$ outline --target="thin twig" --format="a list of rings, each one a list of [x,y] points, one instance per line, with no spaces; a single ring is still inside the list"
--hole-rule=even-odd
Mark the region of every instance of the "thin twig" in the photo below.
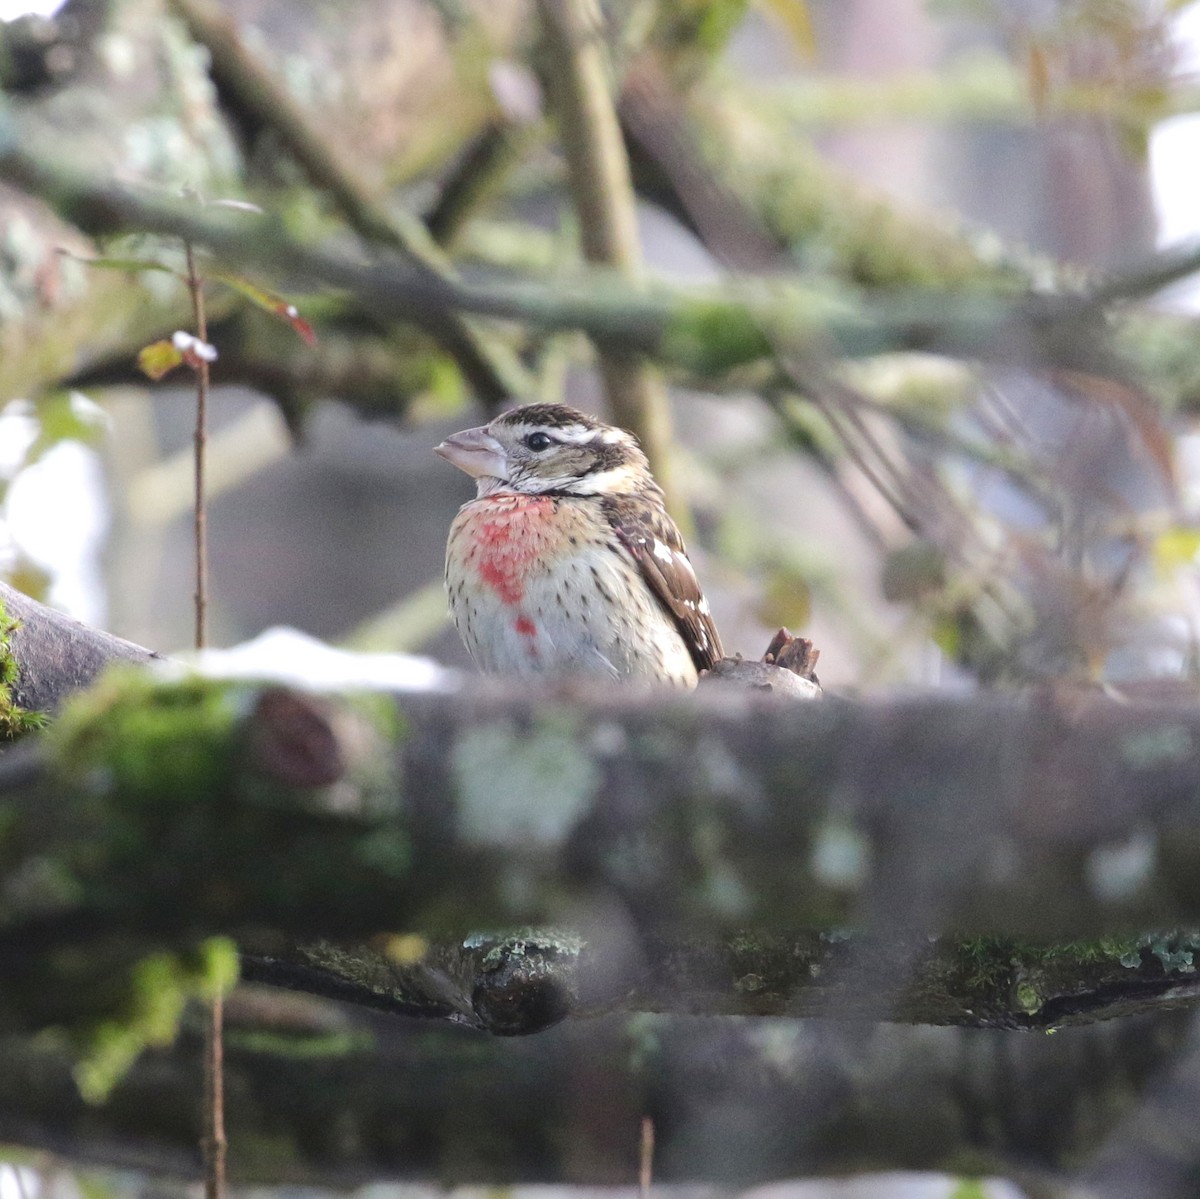
[[[206,642],[207,589],[207,521],[205,487],[207,435],[207,405],[209,382],[209,363],[203,356],[196,367],[196,416],[194,434],[194,513],[195,611],[194,644],[197,649],[203,648]],[[188,287],[191,296],[197,337],[206,345],[208,339],[202,280],[196,271],[194,250],[191,242],[185,242]]]
[[[548,69],[550,89],[557,115],[584,252],[589,261],[610,266],[627,279],[638,280],[642,266],[630,165],[611,93],[600,10],[596,0],[538,0],[548,46]],[[669,495],[671,426],[666,394],[659,375],[649,362],[600,345],[600,364],[613,420],[636,434],[660,483]]]
[[[206,1199],[224,1199],[227,1143],[224,1126],[223,1052],[223,999],[218,989],[210,1001],[205,1052],[205,1116],[206,1132],[203,1142]],[[194,435],[194,489],[195,623],[194,644],[198,650],[206,644],[206,627],[208,579],[206,488],[207,407],[209,381],[209,362],[202,354],[196,365],[196,415]],[[202,277],[197,272],[193,245],[185,241],[188,290],[191,296],[197,338],[207,346],[208,334]]]
[[[223,1038],[223,997],[218,989],[210,1001],[206,1046],[205,1074],[206,1090],[206,1135],[204,1143],[205,1171],[205,1199],[222,1199],[225,1191],[227,1142],[224,1119]]]
[[[655,1132],[653,1120],[650,1116],[644,1116],[641,1125],[640,1157],[639,1166],[639,1187],[640,1199],[648,1199],[652,1182],[653,1170],[653,1160],[655,1140]]]
[[[508,120],[496,119],[487,125],[468,146],[442,187],[438,198],[425,215],[424,222],[430,235],[439,246],[452,247],[459,233],[517,160],[521,147],[527,139],[527,133]]]

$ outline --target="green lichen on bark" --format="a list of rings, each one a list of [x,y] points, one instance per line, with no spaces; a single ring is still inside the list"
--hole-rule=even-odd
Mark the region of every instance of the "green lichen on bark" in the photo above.
[[[19,666],[12,647],[12,638],[20,627],[20,622],[10,617],[4,605],[0,602],[0,740],[12,741],[26,733],[45,727],[49,719],[46,713],[23,708],[14,701],[13,692],[19,680]]]

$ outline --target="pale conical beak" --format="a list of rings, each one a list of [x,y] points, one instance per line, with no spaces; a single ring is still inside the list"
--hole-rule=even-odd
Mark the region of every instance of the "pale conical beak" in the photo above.
[[[473,478],[492,477],[503,480],[507,478],[507,459],[503,446],[482,427],[457,432],[435,447],[434,451]]]

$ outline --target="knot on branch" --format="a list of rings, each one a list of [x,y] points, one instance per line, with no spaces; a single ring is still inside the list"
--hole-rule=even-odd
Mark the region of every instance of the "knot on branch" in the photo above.
[[[576,1004],[575,970],[579,947],[512,939],[491,947],[478,966],[471,994],[472,1009],[489,1032],[504,1036],[526,1035],[542,1031],[563,1020]]]
[[[809,700],[820,698],[823,693],[814,669],[820,656],[812,641],[792,636],[786,628],[779,628],[760,661],[748,661],[739,656],[723,659],[704,675],[702,681],[714,680],[737,684],[754,690],[775,693],[793,699]]]
[[[346,763],[327,705],[314,697],[273,687],[264,692],[257,702],[251,726],[251,754],[256,765],[268,775],[288,785],[302,787],[319,787],[332,785],[345,775]]]

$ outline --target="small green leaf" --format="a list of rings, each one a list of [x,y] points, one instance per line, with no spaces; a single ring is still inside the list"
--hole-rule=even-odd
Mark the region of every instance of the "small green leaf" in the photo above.
[[[138,353],[137,360],[138,368],[153,381],[157,381],[184,362],[183,353],[169,340],[160,340],[145,347]]]
[[[59,254],[89,266],[126,273],[149,271],[167,273],[185,281],[186,277],[174,268],[157,260],[132,257],[91,257],[75,254],[65,249],[60,249]]]
[[[963,644],[962,628],[956,619],[952,616],[944,616],[935,621],[931,630],[932,639],[945,656],[952,661],[958,660]]]

